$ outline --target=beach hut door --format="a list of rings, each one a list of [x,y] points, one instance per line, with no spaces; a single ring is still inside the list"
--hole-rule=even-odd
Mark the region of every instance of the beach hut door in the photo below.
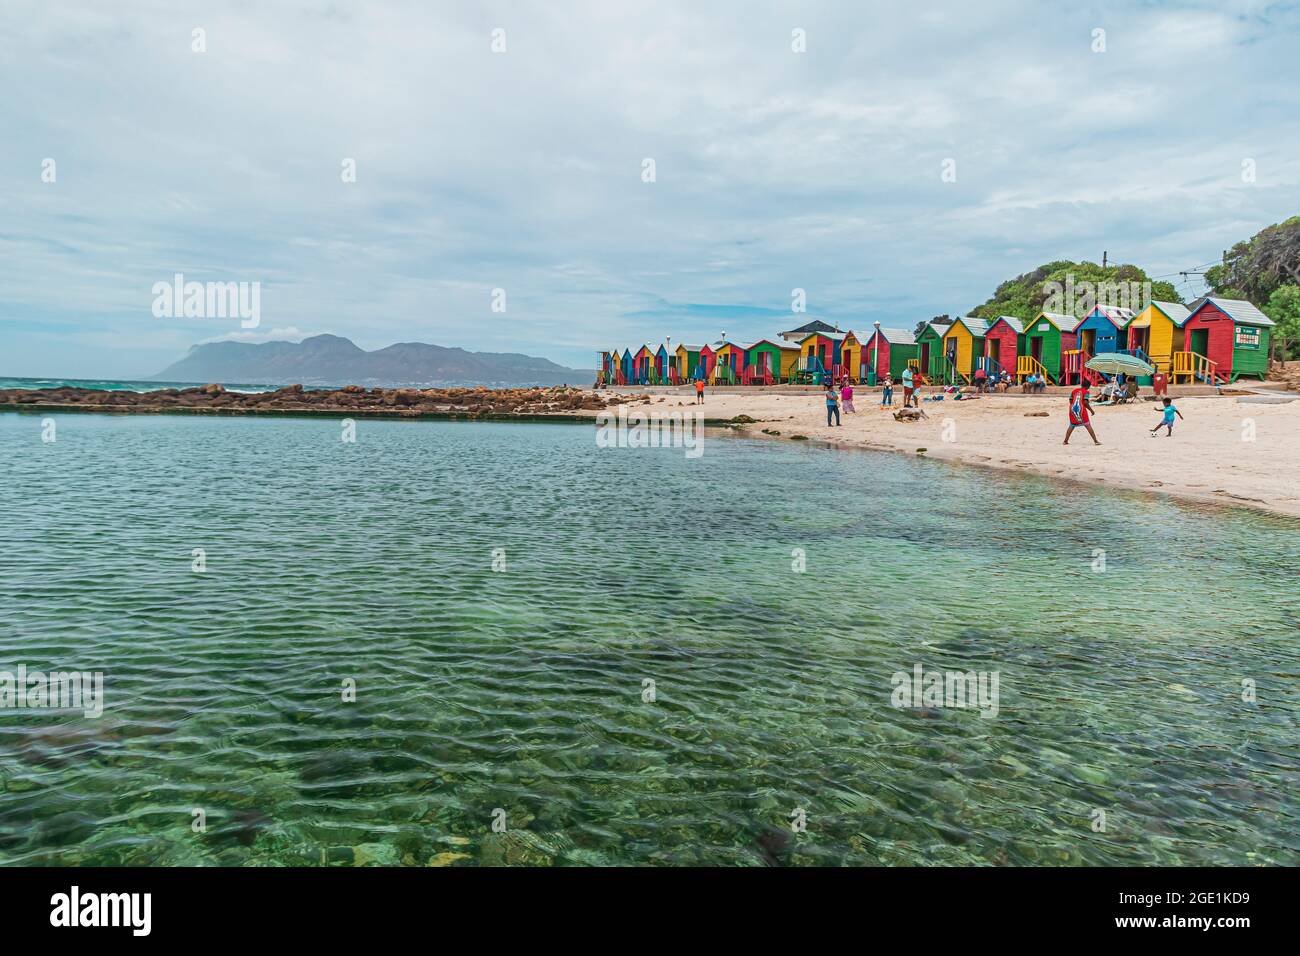
[[[1043,340],[1041,336],[1033,336],[1030,342],[1030,354],[1035,361],[1041,364],[1043,351]]]
[[[1208,342],[1209,330],[1204,328],[1191,330],[1189,343],[1189,351],[1204,356],[1208,355]]]

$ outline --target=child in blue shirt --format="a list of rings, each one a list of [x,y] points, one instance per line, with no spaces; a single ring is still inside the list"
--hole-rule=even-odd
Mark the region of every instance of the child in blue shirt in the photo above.
[[[1175,420],[1175,416],[1180,419],[1184,418],[1174,405],[1169,397],[1163,398],[1163,417],[1160,423],[1150,431],[1150,437],[1155,437],[1161,427],[1167,428],[1167,437],[1172,437],[1172,430]]]

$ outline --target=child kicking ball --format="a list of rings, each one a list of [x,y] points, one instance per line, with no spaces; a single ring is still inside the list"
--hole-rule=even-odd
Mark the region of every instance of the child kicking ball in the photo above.
[[[1161,428],[1167,428],[1167,437],[1172,437],[1172,430],[1175,420],[1175,416],[1180,419],[1184,418],[1179,410],[1172,404],[1172,400],[1168,397],[1162,398],[1163,406],[1163,416],[1161,422],[1154,428],[1150,431],[1150,437],[1155,437]]]

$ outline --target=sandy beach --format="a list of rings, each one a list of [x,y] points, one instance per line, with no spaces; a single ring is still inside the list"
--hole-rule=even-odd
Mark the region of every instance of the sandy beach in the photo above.
[[[991,395],[963,401],[921,402],[928,419],[913,423],[895,422],[891,412],[879,406],[879,392],[860,388],[855,396],[856,413],[842,413],[842,427],[827,427],[821,394],[725,393],[707,394],[704,408],[710,419],[747,415],[758,421],[742,428],[749,435],[787,440],[796,434],[849,446],[917,454],[919,449],[929,458],[1028,472],[1116,488],[1152,491],[1198,501],[1243,505],[1300,518],[1300,400],[1279,404],[1245,401],[1230,395],[1184,396],[1174,400],[1185,419],[1176,424],[1173,437],[1149,437],[1160,416],[1153,403],[1096,408],[1092,421],[1101,445],[1095,447],[1086,432],[1077,429],[1068,446],[1063,445],[1067,400],[1062,394],[1040,397]],[[689,395],[654,395],[650,405],[676,408],[677,402],[690,403]],[[895,410],[901,406],[901,389],[895,391]],[[780,432],[780,436],[765,436],[763,429]]]

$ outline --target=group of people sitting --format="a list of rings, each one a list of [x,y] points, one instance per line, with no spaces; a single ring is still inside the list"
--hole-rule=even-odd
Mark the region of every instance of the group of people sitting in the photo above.
[[[975,370],[973,383],[976,391],[981,392],[1007,392],[1015,386],[1016,382],[1015,376],[1005,369],[1000,372],[990,375],[983,367]],[[1047,384],[1044,377],[1035,373],[1028,376],[1022,386],[1022,392],[1040,392],[1045,390]]]

